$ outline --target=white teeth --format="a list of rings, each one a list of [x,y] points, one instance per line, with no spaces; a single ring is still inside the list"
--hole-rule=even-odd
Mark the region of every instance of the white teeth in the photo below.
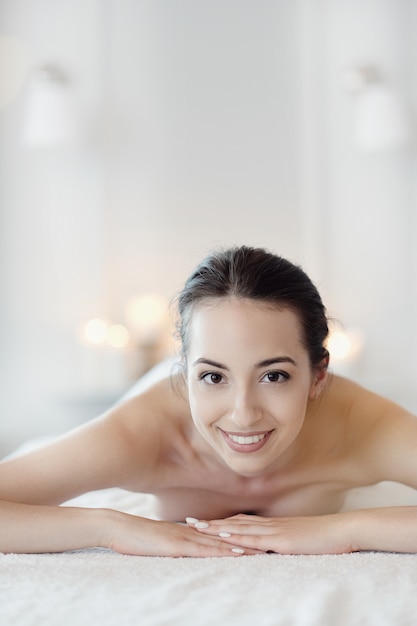
[[[230,438],[236,443],[246,445],[257,443],[263,439],[265,438],[266,434],[262,434],[245,437],[246,436],[239,436],[227,433]]]

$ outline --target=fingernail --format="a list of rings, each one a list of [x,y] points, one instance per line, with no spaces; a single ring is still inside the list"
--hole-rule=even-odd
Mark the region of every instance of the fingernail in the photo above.
[[[195,523],[195,527],[201,529],[203,529],[208,528],[209,524],[205,522],[202,522],[198,521]]]
[[[231,551],[235,553],[242,554],[246,553],[245,552],[244,549],[240,548],[232,548]]]
[[[196,524],[198,521],[199,520],[193,517],[186,517],[185,520],[187,523],[192,524]]]
[[[231,537],[231,533],[225,532],[220,532],[219,534],[219,538],[220,537],[226,538]]]

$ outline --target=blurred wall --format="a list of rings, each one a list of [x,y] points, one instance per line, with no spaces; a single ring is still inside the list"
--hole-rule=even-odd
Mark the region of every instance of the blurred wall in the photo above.
[[[413,244],[417,232],[413,118],[416,115],[417,8],[412,0],[225,0],[217,3],[191,0],[2,0],[0,3],[0,34],[16,39],[21,45],[20,54],[9,52],[6,64],[9,74],[22,77],[13,97],[0,108],[1,409],[0,454],[29,437],[60,432],[90,418],[131,382],[128,375],[120,376],[120,364],[113,363],[100,385],[89,384],[84,373],[97,356],[80,344],[75,331],[83,322],[95,316],[126,324],[126,308],[129,299],[147,293],[168,298],[178,291],[190,270],[212,246],[244,243],[265,246],[302,264],[316,282],[331,313],[347,326],[360,331],[364,347],[347,373],[417,411],[414,319],[417,312],[415,276],[417,260]],[[346,70],[368,64],[377,69],[410,113],[409,145],[366,152],[354,144],[355,96],[346,88]],[[49,63],[63,69],[78,113],[80,138],[76,145],[29,149],[20,136],[33,71]],[[111,377],[112,367],[119,367],[117,379]]]

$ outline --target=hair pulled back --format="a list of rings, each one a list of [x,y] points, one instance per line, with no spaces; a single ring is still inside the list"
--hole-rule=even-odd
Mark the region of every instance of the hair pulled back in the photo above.
[[[273,305],[282,310],[287,308],[297,314],[302,328],[304,345],[308,353],[312,367],[317,367],[328,354],[324,346],[328,331],[326,311],[318,291],[310,279],[302,269],[284,258],[271,253],[264,249],[241,246],[211,253],[199,264],[189,277],[178,297],[178,331],[181,341],[183,358],[188,352],[189,325],[194,307],[209,300],[230,297],[255,300]]]

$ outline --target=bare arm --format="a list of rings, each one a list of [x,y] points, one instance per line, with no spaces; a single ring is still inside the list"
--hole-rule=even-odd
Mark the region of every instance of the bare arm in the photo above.
[[[104,511],[97,509],[86,509],[54,506],[32,505],[2,501],[0,501],[0,552],[27,553],[58,552],[89,547],[105,547],[105,533],[104,528],[106,524]]]
[[[238,556],[241,552],[233,552],[233,547],[217,538],[200,536],[195,530],[177,524],[150,520],[107,509],[94,509],[58,506],[59,504],[86,492],[117,486],[129,486],[133,476],[138,487],[147,485],[155,472],[159,449],[157,416],[165,410],[167,387],[161,384],[116,408],[108,414],[77,429],[49,445],[20,457],[11,458],[0,463],[0,552],[32,553],[61,551],[91,547],[107,547],[126,554],[172,556]],[[132,431],[132,423],[137,431]]]
[[[1,501],[0,506],[0,552],[9,553],[32,553],[57,552],[94,547],[110,548],[122,554],[156,556],[191,556],[195,557],[222,556],[239,556],[243,554],[253,554],[259,551],[248,548],[243,549],[233,544],[229,545],[221,539],[200,535],[190,528],[170,522],[156,521],[106,509],[97,509],[21,504]]]
[[[109,535],[109,515],[105,511],[70,507],[55,506],[85,492],[116,485],[122,478],[129,465],[127,438],[124,424],[127,407],[120,407],[111,413],[69,433],[48,445],[24,455],[11,458],[0,463],[0,552],[27,552],[60,551],[95,546],[104,546]]]

